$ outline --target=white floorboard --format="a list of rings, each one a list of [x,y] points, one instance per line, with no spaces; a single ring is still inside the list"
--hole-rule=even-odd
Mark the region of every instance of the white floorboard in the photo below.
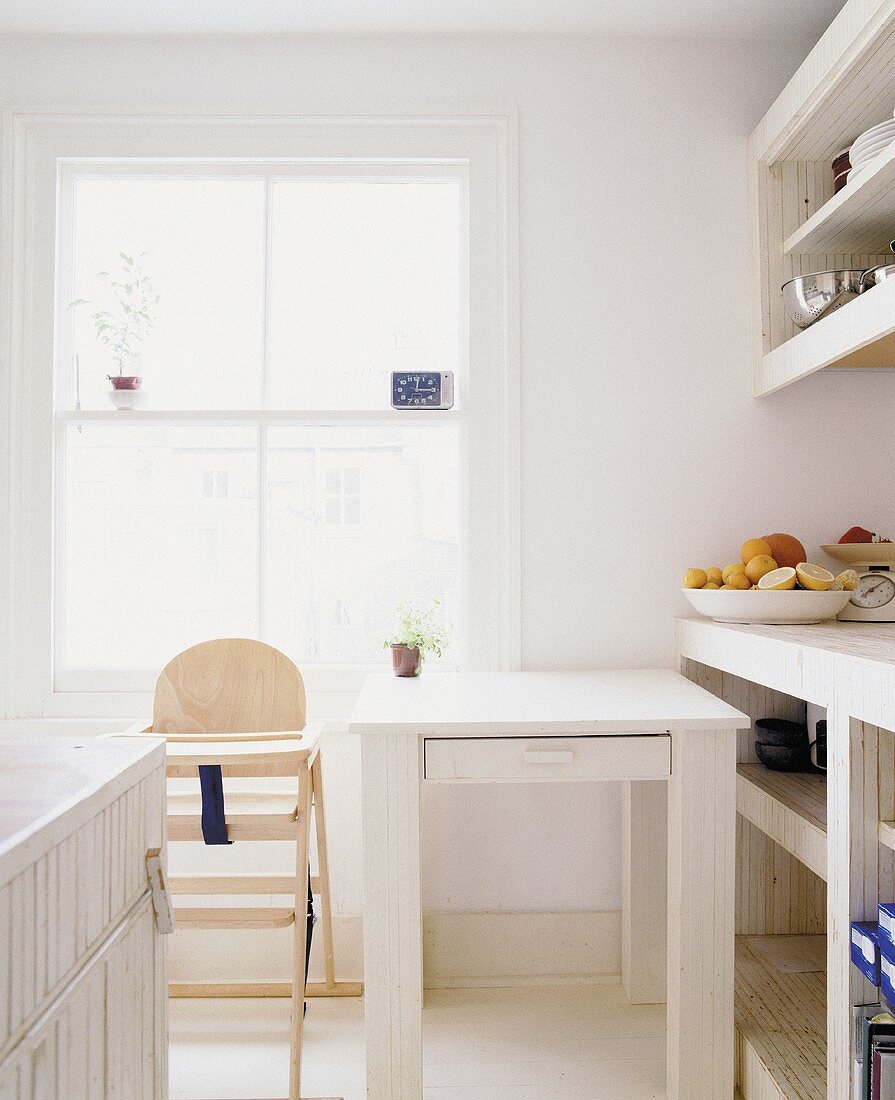
[[[619,985],[533,988],[440,990],[427,991],[423,1018],[425,1100],[657,1100],[664,1097],[664,1006],[629,1006]],[[288,1000],[173,1000],[170,1008],[170,1100],[271,1100],[284,1097],[288,1058]],[[343,1096],[346,1100],[364,1100],[363,1061],[363,1005],[359,999],[311,999],[305,1025],[303,1095],[311,1097]]]

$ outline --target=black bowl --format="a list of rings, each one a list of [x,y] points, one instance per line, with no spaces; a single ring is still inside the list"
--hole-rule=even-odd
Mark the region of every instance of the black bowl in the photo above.
[[[806,749],[790,746],[771,745],[756,741],[755,750],[759,760],[767,769],[788,772],[811,770],[810,760]]]
[[[807,726],[796,722],[773,718],[765,718],[755,721],[755,727],[763,744],[775,746],[788,746],[801,748],[807,754],[809,737]]]

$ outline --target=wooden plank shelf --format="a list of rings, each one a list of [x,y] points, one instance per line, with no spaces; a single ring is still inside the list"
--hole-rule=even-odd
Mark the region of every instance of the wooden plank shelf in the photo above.
[[[853,184],[849,184],[821,207],[796,231],[784,241],[783,250],[785,254],[832,254],[885,253],[895,237],[895,143],[877,157],[872,171],[865,174]]]
[[[772,105],[752,135],[756,156],[767,162],[781,160],[828,161],[863,131],[890,115],[892,107],[890,78],[895,58],[895,2],[891,0],[849,0]]]
[[[756,382],[756,395],[765,396],[797,380],[825,368],[889,369],[895,367],[895,279],[875,287],[762,356]]]
[[[814,774],[773,772],[758,764],[738,764],[737,769],[737,809],[739,813],[820,877],[827,880],[826,777]]]
[[[738,936],[736,941],[735,974],[735,1051],[738,1094],[750,1100],[827,1100],[826,1077],[826,975],[822,966],[826,951],[826,936]]]

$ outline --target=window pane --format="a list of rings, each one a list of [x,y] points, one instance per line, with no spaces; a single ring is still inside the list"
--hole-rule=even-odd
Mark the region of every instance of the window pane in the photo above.
[[[143,374],[144,407],[164,409],[255,408],[261,403],[263,339],[264,184],[261,180],[139,179],[85,178],[76,182],[74,234],[74,298],[89,301],[73,310],[73,351],[80,356],[80,395],[83,408],[109,408],[107,375],[116,372],[111,351],[98,343],[92,314],[111,305],[109,279],[97,274],[107,270],[117,280],[122,272],[121,252],[141,261],[152,283],[156,323],[139,346],[143,360],[123,372]],[[66,373],[71,364],[59,364]]]
[[[105,426],[66,429],[63,580],[64,602],[64,667],[89,669],[158,668],[186,646],[214,637],[256,635],[258,627],[258,485],[257,432],[252,428]]]
[[[307,662],[383,664],[382,642],[393,627],[395,605],[406,598],[427,604],[434,598],[441,600],[454,639],[458,624],[458,434],[455,425],[422,426],[326,427],[279,427],[268,431],[268,506],[267,611],[269,640],[297,660]],[[331,469],[348,466],[360,472],[355,493],[337,525],[330,524],[330,504],[344,499],[328,495]],[[449,663],[457,663],[456,645],[449,655]]]
[[[460,273],[459,186],[455,183],[318,180],[277,181],[273,186],[273,237],[270,339],[270,400],[272,407],[301,409],[380,408],[390,405],[389,375],[392,370],[457,370]]]

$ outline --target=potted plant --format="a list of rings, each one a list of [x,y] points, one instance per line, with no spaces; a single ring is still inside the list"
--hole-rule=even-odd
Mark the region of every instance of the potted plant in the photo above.
[[[423,611],[408,600],[397,605],[398,625],[393,635],[384,642],[383,648],[391,648],[394,674],[400,677],[419,676],[426,654],[431,653],[440,657],[448,641],[445,625],[438,615],[439,601],[433,600],[432,606]]]
[[[154,326],[153,308],[160,298],[154,293],[150,277],[145,273],[142,262],[147,253],[142,253],[135,258],[122,252],[119,256],[122,262],[118,274],[102,271],[97,274],[107,280],[111,301],[109,308],[97,310],[92,316],[98,342],[110,351],[118,372],[107,376],[112,386],[111,400],[118,407],[133,407],[135,391],[139,390],[142,380],[141,374],[128,370],[138,363],[139,345],[144,342],[148,333]],[[91,303],[85,299],[77,299],[70,304],[69,309]]]

